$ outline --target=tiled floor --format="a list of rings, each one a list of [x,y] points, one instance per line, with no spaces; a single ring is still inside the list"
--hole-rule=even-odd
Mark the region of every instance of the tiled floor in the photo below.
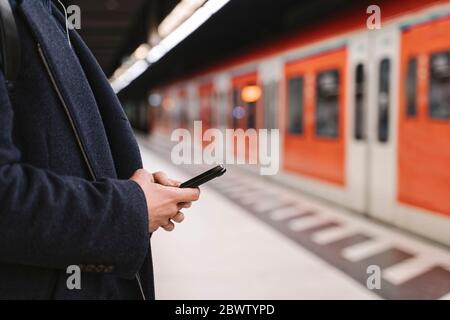
[[[223,177],[203,187],[201,201],[185,212],[187,219],[173,233],[157,232],[152,239],[156,281],[157,298],[162,299],[403,299],[436,299],[449,298],[450,288],[450,252],[446,249],[350,213],[343,209],[307,197],[295,191],[271,183],[258,177],[232,170]],[[167,150],[141,140],[141,144],[145,167],[153,172],[161,170],[182,181],[191,177],[194,173],[173,165],[165,159],[169,159]],[[377,265],[382,269],[381,288],[373,290],[366,289],[367,269],[371,265]]]

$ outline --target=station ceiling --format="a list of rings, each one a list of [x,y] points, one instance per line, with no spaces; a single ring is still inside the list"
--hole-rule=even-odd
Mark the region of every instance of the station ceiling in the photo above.
[[[307,1],[291,0],[232,0],[202,25],[193,33],[156,63],[152,65],[138,78],[118,94],[122,99],[131,97],[137,99],[141,95],[147,94],[149,89],[154,86],[162,85],[179,77],[193,73],[213,64],[224,61],[240,53],[244,53],[266,42],[300,31],[312,24],[322,23],[331,16],[354,6],[362,6],[370,2],[363,0],[311,0]],[[362,19],[366,18],[363,11]]]
[[[78,5],[81,10],[81,30],[78,31],[92,51],[107,75],[111,75],[120,64],[123,57],[128,55],[136,49],[147,38],[149,29],[151,24],[159,24],[175,6],[180,0],[70,0],[62,0],[65,6],[74,5]],[[57,1],[53,2],[60,8]]]
[[[121,97],[142,95],[151,87],[161,84],[231,57],[272,39],[300,30],[311,24],[320,23],[337,12],[345,10],[350,7],[370,2],[364,0],[232,0],[230,2],[160,60],[154,64],[128,87],[120,93]],[[93,52],[106,74],[110,76],[122,62],[123,58],[129,55],[141,44],[148,41],[150,27],[159,24],[175,7],[180,0],[62,0],[66,5],[75,4],[81,7],[82,15],[82,28],[79,32]]]

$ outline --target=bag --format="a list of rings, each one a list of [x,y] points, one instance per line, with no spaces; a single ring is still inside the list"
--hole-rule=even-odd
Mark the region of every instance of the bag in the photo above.
[[[8,87],[12,87],[18,75],[20,66],[20,56],[21,52],[20,47],[20,43],[17,28],[11,6],[8,0],[0,0],[0,61],[1,69],[5,77],[6,81]]]

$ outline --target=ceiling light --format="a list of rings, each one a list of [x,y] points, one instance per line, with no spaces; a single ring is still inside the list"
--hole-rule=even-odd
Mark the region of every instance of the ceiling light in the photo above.
[[[139,76],[152,64],[158,61],[172,49],[184,40],[213,15],[229,2],[231,0],[209,0],[204,5],[199,8],[188,18],[177,27],[158,44],[149,50],[148,44],[145,43],[137,48],[133,55],[139,60],[133,63],[130,67],[117,77],[112,80],[111,84],[116,94],[126,87]],[[191,5],[199,3],[197,0],[186,1]],[[144,60],[144,51],[144,49],[146,53]]]

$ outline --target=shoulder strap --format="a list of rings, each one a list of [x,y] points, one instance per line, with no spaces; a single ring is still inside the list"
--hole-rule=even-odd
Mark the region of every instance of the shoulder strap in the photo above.
[[[12,84],[17,78],[20,66],[20,43],[16,25],[12,9],[8,0],[0,0],[0,62],[2,70],[8,83]]]

